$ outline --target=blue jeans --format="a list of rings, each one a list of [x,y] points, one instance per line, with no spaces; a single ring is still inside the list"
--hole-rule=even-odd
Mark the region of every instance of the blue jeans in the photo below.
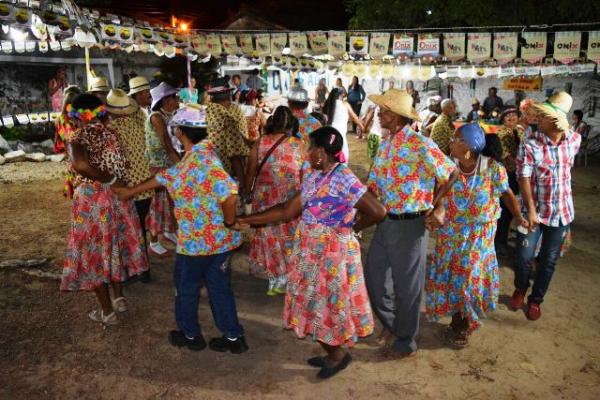
[[[528,299],[529,302],[541,304],[550,284],[560,253],[561,247],[569,230],[569,225],[556,227],[552,227],[541,224],[533,231],[525,235],[519,232],[517,235],[516,258],[515,281],[515,287],[520,290],[526,291],[529,286],[529,279],[531,271],[531,262],[535,256],[535,252],[538,242],[541,237],[541,246],[539,254],[537,258],[537,269],[532,292]]]
[[[243,329],[238,320],[235,301],[230,282],[231,273],[229,265],[230,259],[230,252],[206,256],[189,256],[178,254],[176,256],[174,274],[174,281],[176,289],[175,308],[175,316],[178,327],[187,337],[198,337],[201,333],[200,326],[198,322],[198,307],[201,287],[205,285],[208,291],[210,305],[214,321],[218,329],[228,338],[237,338],[243,336]]]

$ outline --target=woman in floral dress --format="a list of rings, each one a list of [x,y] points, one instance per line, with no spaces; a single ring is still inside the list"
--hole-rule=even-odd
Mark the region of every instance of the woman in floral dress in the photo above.
[[[296,118],[288,107],[280,106],[268,120],[266,128],[266,134],[259,139],[252,148],[249,159],[245,188],[251,188],[253,179],[256,175],[255,191],[251,194],[252,208],[253,212],[260,212],[291,199],[300,188],[302,166],[304,159],[304,143],[298,138],[292,136],[297,123]],[[251,273],[258,276],[268,278],[269,282],[267,295],[272,296],[285,293],[288,273],[290,269],[290,262],[289,257],[292,247],[294,234],[298,221],[295,219],[287,223],[273,224],[257,228],[251,242],[249,255]],[[257,176],[257,169],[272,148],[274,149],[265,161]]]
[[[73,169],[77,172],[76,183],[72,206],[72,220],[68,236],[67,253],[65,260],[60,290],[71,291],[94,291],[101,305],[101,309],[92,311],[88,316],[93,320],[108,325],[114,325],[119,321],[115,312],[127,311],[127,305],[121,289],[121,284],[131,276],[139,274],[146,270],[148,266],[139,220],[132,201],[120,201],[110,190],[110,186],[116,183],[125,184],[127,180],[125,160],[121,152],[115,132],[100,122],[107,110],[96,96],[83,94],[76,97],[67,109],[69,118],[77,123],[77,129],[67,141],[68,149]],[[108,285],[112,286],[114,295],[112,302]]]
[[[526,221],[521,215],[519,203],[509,187],[505,168],[498,161],[481,155],[486,143],[484,132],[478,124],[466,124],[456,131],[453,139],[450,144],[451,153],[461,173],[444,200],[446,212],[445,224],[439,228],[434,252],[427,272],[426,287],[426,313],[429,318],[435,320],[448,315],[452,315],[452,321],[446,332],[446,337],[450,344],[460,348],[467,344],[468,337],[480,324],[479,319],[489,311],[495,311],[499,288],[498,267],[494,245],[496,222],[500,215],[500,197],[521,224],[526,225]],[[433,228],[434,220],[428,219],[428,224]]]
[[[342,136],[334,127],[322,127],[311,133],[308,157],[311,168],[303,181],[300,191],[287,202],[251,216],[238,218],[239,224],[263,225],[276,222],[289,221],[301,216],[294,240],[284,311],[284,325],[293,330],[299,338],[309,337],[318,342],[327,353],[327,357],[314,357],[308,360],[309,365],[321,368],[316,377],[322,379],[329,378],[348,366],[352,360],[342,346],[352,347],[359,338],[372,334],[374,326],[372,314],[364,281],[359,244],[353,233],[382,220],[386,214],[386,210],[356,177],[344,161]],[[356,208],[359,212],[359,219],[355,221]]]

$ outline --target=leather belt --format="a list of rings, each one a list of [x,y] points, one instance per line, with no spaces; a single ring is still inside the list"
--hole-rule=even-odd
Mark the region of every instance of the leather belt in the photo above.
[[[410,220],[415,219],[426,214],[428,212],[425,210],[413,213],[408,213],[398,214],[388,213],[387,216],[390,220]]]

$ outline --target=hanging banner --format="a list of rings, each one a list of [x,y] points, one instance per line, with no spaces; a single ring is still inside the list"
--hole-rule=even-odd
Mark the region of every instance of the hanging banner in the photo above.
[[[369,44],[369,39],[368,35],[350,35],[350,49],[349,53],[352,55],[357,55],[362,56],[366,55],[368,50]]]
[[[238,37],[241,50],[242,53],[247,56],[252,56],[254,52],[253,39],[252,35],[248,34],[242,34],[238,36]]]
[[[311,50],[311,53],[315,55],[320,55],[327,54],[328,46],[327,36],[325,32],[319,31],[315,31],[311,32],[308,32],[308,37]]]
[[[468,36],[467,59],[473,63],[478,63],[489,59],[491,54],[491,33],[469,33]]]
[[[394,57],[402,56],[406,56],[411,57],[414,53],[414,38],[412,35],[398,34],[394,34],[393,40],[392,53]]]
[[[283,49],[286,47],[287,43],[287,34],[285,33],[272,33],[271,36],[271,55],[277,57],[281,56]]]
[[[465,55],[465,33],[443,33],[444,47],[444,55],[448,60],[453,61],[458,61],[464,59]]]
[[[588,35],[588,41],[587,60],[600,64],[600,31],[591,31]]]
[[[377,59],[382,58],[388,54],[390,37],[390,33],[371,33],[369,53],[371,57]]]
[[[267,33],[264,33],[260,34],[256,34],[255,36],[256,50],[257,56],[262,57],[268,56],[270,53],[271,48],[270,39],[270,35]]]
[[[328,35],[328,54],[335,58],[343,56],[346,50],[346,32],[338,31],[330,31]]]
[[[306,34],[301,32],[293,32],[289,34],[289,38],[290,54],[297,56],[301,56],[308,52],[308,47]]]
[[[237,55],[241,54],[240,50],[237,43],[236,36],[234,35],[221,35],[221,40],[223,48],[224,53],[228,55]]]
[[[546,56],[547,42],[547,36],[546,32],[525,32],[521,33],[522,39],[524,39],[526,43],[521,45],[521,58],[527,62],[532,63],[536,63],[542,60]]]
[[[493,58],[500,64],[506,64],[513,61],[517,55],[518,41],[517,32],[500,32],[498,33],[494,33],[494,43]]]
[[[528,78],[519,77],[515,78],[505,79],[503,82],[503,90],[518,91],[541,91],[542,89],[543,78],[539,76],[536,77]]]
[[[554,53],[553,55],[554,59],[564,64],[569,64],[579,57],[581,46],[581,32],[572,31],[570,32],[555,32],[554,49]]]
[[[438,57],[440,53],[440,41],[438,35],[426,34],[419,34],[418,37],[417,52],[417,56],[420,57],[425,56]]]
[[[222,52],[221,45],[221,41],[219,35],[214,34],[210,34],[206,36],[206,44],[208,53],[215,56],[219,56]]]
[[[202,55],[206,55],[208,52],[206,41],[206,36],[202,34],[199,34],[192,36],[191,41],[192,46],[195,51],[199,54]]]

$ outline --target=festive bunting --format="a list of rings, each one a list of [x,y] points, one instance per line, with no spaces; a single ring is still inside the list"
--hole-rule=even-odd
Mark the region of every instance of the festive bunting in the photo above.
[[[270,53],[271,48],[270,39],[270,35],[267,33],[264,33],[255,35],[256,49],[257,56],[261,57],[265,57],[269,55]]]
[[[313,32],[308,32],[308,37],[312,54],[316,55],[320,55],[327,54],[328,46],[327,36],[325,32],[319,31],[315,31]]]
[[[372,58],[382,58],[388,54],[390,37],[390,33],[371,33],[369,53]]]
[[[234,35],[229,34],[227,35],[221,35],[221,41],[223,48],[223,52],[228,55],[237,55],[241,54],[240,50],[237,43],[236,36]]]
[[[588,36],[588,40],[587,59],[600,65],[600,31],[591,31]]]
[[[328,54],[335,58],[342,57],[346,50],[346,32],[338,31],[330,31],[328,37]]]
[[[283,50],[286,46],[287,42],[287,34],[285,33],[272,33],[271,36],[271,48],[270,52],[272,56],[281,56]]]
[[[395,34],[393,40],[392,53],[394,57],[402,56],[406,56],[410,57],[410,56],[414,55],[414,38],[412,35],[400,34]]]
[[[571,64],[575,59],[579,58],[579,54],[581,49],[581,32],[556,32],[554,42],[554,53],[553,55],[554,59],[564,64]]]
[[[206,36],[206,44],[208,53],[214,56],[218,56],[222,53],[221,46],[221,41],[219,35],[215,34],[210,34]]]
[[[530,63],[535,63],[540,61],[546,56],[547,42],[547,36],[545,32],[525,32],[520,35],[525,40],[525,44],[521,44],[521,58],[526,61]]]
[[[196,34],[198,35],[193,35],[191,39],[191,44],[194,51],[201,55],[206,55],[208,52],[208,50],[206,42],[206,36],[202,34]]]
[[[516,58],[517,54],[518,40],[517,33],[513,32],[502,32],[498,33],[494,33],[494,45],[493,58],[500,64],[505,64],[511,62]]]
[[[468,36],[467,59],[473,63],[478,63],[489,59],[491,54],[491,33],[469,33]]]
[[[418,57],[427,56],[435,57],[439,56],[440,52],[440,41],[438,35],[426,34],[418,34],[417,55]]]
[[[453,61],[458,61],[464,59],[465,55],[465,33],[443,33],[444,45],[444,55],[448,60]]]
[[[242,34],[238,36],[238,37],[241,50],[242,53],[247,56],[252,56],[254,53],[253,37],[249,34]]]
[[[356,56],[364,56],[367,54],[369,43],[369,39],[368,35],[364,34],[363,35],[359,34],[354,34],[350,36],[350,49],[349,54]]]
[[[290,50],[291,55],[300,56],[308,52],[308,47],[306,34],[301,32],[293,32],[289,34]]]

